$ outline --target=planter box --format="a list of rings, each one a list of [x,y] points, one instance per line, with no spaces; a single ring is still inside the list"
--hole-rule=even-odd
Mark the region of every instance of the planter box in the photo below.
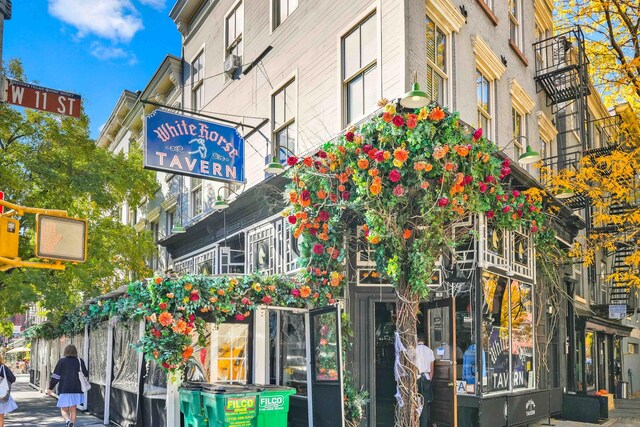
[[[598,423],[599,419],[608,418],[608,397],[582,394],[565,394],[563,397],[563,418],[567,420],[591,423]]]

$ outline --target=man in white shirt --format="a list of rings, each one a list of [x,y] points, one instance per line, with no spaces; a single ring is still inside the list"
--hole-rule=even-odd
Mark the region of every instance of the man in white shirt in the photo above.
[[[419,372],[418,383],[418,392],[422,395],[424,404],[422,412],[420,416],[420,427],[430,427],[430,403],[433,399],[432,384],[431,382],[433,377],[435,357],[433,352],[425,343],[425,337],[424,333],[418,333],[418,343],[416,349],[416,363]]]

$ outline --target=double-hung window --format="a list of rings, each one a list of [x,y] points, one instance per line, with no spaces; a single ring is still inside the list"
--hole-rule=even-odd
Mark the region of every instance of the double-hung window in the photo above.
[[[192,110],[197,111],[203,107],[204,103],[204,86],[203,82],[204,76],[204,51],[199,53],[193,61],[191,67],[192,106]]]
[[[476,82],[477,104],[477,127],[483,129],[485,137],[490,138],[492,137],[491,131],[492,109],[491,105],[492,101],[492,82],[487,79],[480,71],[476,70]]]
[[[278,156],[281,162],[285,161],[293,153],[295,153],[296,143],[295,114],[296,109],[295,96],[295,80],[291,80],[272,96],[273,137],[273,139],[276,143],[278,148]]]
[[[242,2],[239,2],[225,19],[225,58],[226,58],[233,54],[242,58],[243,50],[242,40],[244,23],[244,10]]]
[[[203,191],[202,180],[198,178],[191,178],[191,216],[195,217],[203,212]]]
[[[342,80],[346,110],[346,123],[352,123],[375,109],[378,97],[377,44],[376,14],[373,13],[342,38]]]
[[[523,46],[522,21],[522,5],[521,0],[509,0],[508,5],[508,11],[510,23],[510,39],[518,48],[522,50]]]
[[[426,74],[426,92],[430,99],[436,101],[441,105],[447,104],[447,95],[446,91],[448,78],[447,73],[447,38],[444,32],[427,16],[426,21],[427,76]]]
[[[298,6],[298,0],[273,0],[273,29],[277,28]]]
[[[524,152],[523,147],[524,145],[523,138],[526,134],[526,121],[522,114],[514,107],[512,107],[512,123],[513,131],[512,138],[514,142],[514,159],[517,159]]]

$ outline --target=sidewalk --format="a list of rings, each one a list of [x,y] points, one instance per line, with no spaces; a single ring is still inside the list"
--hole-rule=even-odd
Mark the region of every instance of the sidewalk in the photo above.
[[[59,410],[56,406],[56,399],[45,395],[33,389],[29,384],[29,375],[16,375],[17,379],[16,383],[13,385],[11,394],[20,408],[5,417],[5,427],[12,427],[57,426],[64,427],[65,424]],[[103,426],[102,422],[97,418],[91,415],[78,411],[76,427],[94,427]]]

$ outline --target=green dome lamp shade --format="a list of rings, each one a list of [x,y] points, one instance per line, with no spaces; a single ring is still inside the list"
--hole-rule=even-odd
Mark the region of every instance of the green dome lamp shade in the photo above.
[[[428,95],[423,91],[421,91],[417,82],[417,72],[414,72],[414,81],[413,85],[412,90],[406,93],[400,101],[401,106],[405,108],[415,109],[424,107],[429,104],[430,100]]]
[[[541,156],[538,152],[533,150],[530,145],[528,145],[526,150],[523,154],[519,156],[518,163],[521,165],[526,165],[535,163],[541,160]]]
[[[555,197],[558,199],[568,199],[574,196],[576,194],[570,188],[566,187],[564,187]]]
[[[284,172],[284,167],[278,160],[276,156],[273,156],[272,160],[269,164],[268,163],[264,169],[265,172],[275,174],[280,174]]]
[[[179,225],[173,225],[171,229],[171,233],[174,234],[181,234],[186,232],[186,230],[183,226]]]
[[[218,210],[223,210],[228,208],[229,206],[228,202],[219,196],[217,196],[217,198],[213,205],[213,209]]]

